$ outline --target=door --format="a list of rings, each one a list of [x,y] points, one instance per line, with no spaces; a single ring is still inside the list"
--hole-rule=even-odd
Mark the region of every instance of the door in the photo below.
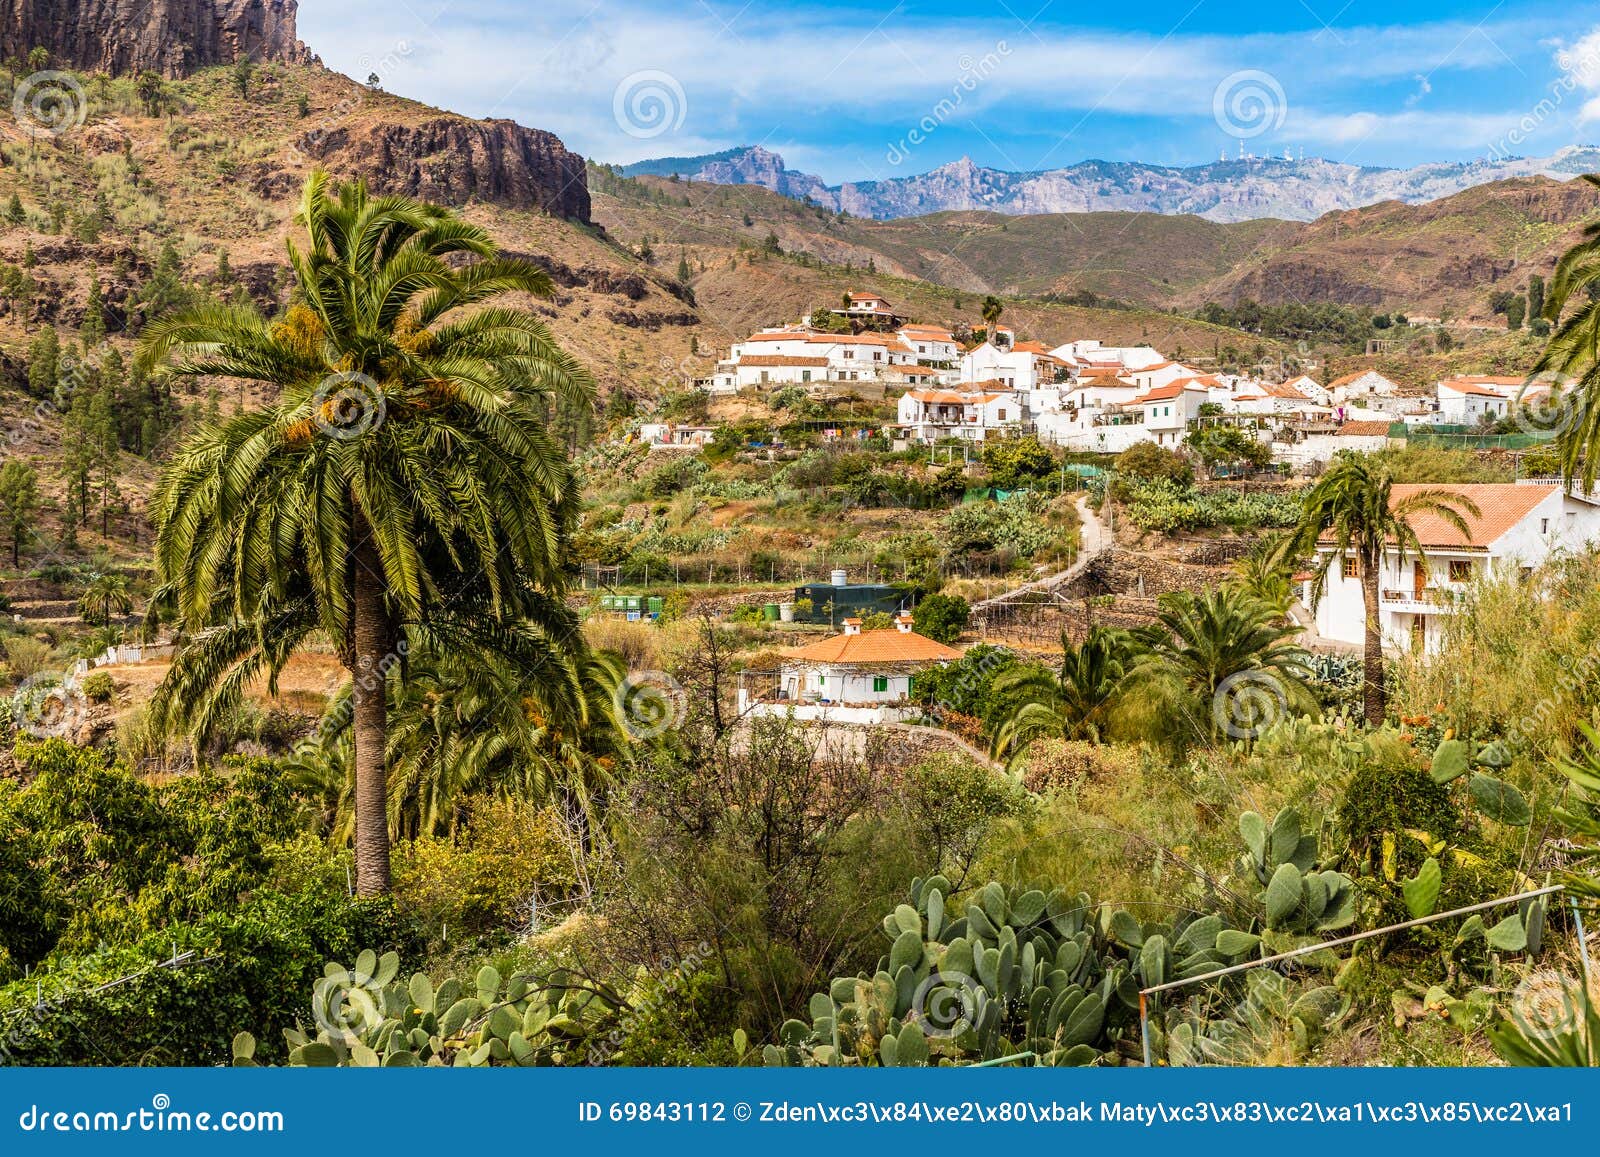
[[[1427,573],[1425,564],[1419,560],[1413,563],[1413,592],[1416,599],[1420,600],[1424,598]]]
[[[1412,615],[1411,624],[1411,651],[1415,654],[1422,654],[1425,649],[1426,615]]]

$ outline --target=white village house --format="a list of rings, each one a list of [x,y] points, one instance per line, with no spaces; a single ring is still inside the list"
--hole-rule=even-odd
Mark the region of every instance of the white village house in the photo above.
[[[898,423],[913,441],[932,443],[945,438],[957,438],[973,441],[983,441],[996,434],[1015,434],[1020,428],[1020,408],[1012,393],[978,390],[973,392],[932,388],[910,390],[898,400]],[[992,387],[998,387],[999,383],[987,383]]]
[[[913,632],[909,614],[900,614],[893,629],[863,630],[858,619],[846,619],[843,633],[792,650],[782,658],[774,684],[758,690],[743,680],[737,697],[740,716],[786,716],[811,722],[871,723],[894,722],[919,714],[910,701],[918,673],[960,658],[962,652]]]
[[[1466,517],[1470,534],[1465,536],[1443,519],[1427,513],[1410,518],[1423,549],[1423,557],[1387,553],[1379,577],[1379,624],[1386,649],[1435,651],[1442,644],[1442,618],[1451,614],[1467,583],[1490,574],[1528,572],[1559,552],[1581,550],[1591,541],[1600,540],[1600,496],[1583,496],[1557,484],[1537,482],[1423,486],[1394,485],[1392,502],[1421,489],[1440,490],[1472,501],[1481,513]],[[1366,619],[1358,563],[1348,555],[1328,571],[1325,590],[1315,613],[1315,629],[1322,637],[1351,645],[1364,643]],[[1302,583],[1302,599],[1308,607],[1313,603],[1313,579]],[[1332,554],[1330,543],[1318,544],[1319,559]]]

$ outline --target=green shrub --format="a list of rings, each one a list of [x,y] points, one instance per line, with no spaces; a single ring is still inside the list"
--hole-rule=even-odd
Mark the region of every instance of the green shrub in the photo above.
[[[916,632],[935,641],[947,644],[955,642],[970,620],[970,607],[965,600],[953,595],[935,594],[922,600],[913,610],[913,625]]]
[[[93,672],[85,677],[80,685],[84,696],[92,703],[103,704],[111,702],[115,693],[115,686],[112,678],[107,672]]]
[[[1346,784],[1337,809],[1336,823],[1342,843],[1356,864],[1368,859],[1381,847],[1384,834],[1416,829],[1443,841],[1458,836],[1462,826],[1460,811],[1451,800],[1447,788],[1435,782],[1425,770],[1397,759],[1373,759],[1359,768]],[[1399,865],[1408,872],[1419,866],[1426,853],[1419,852]]]

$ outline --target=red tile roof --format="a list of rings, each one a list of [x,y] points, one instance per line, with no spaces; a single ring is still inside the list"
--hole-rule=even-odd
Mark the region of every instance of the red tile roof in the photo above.
[[[1337,432],[1339,436],[1387,436],[1392,423],[1382,420],[1364,420],[1360,421],[1349,421],[1340,426]]]
[[[1464,538],[1459,530],[1435,514],[1425,513],[1412,514],[1409,520],[1423,547],[1487,548],[1502,537],[1559,489],[1544,485],[1496,484],[1396,484],[1391,488],[1390,508],[1419,491],[1444,492],[1457,498],[1470,500],[1480,511],[1476,517],[1461,509],[1470,533]]]
[[[913,632],[903,632],[895,627],[834,636],[788,652],[791,658],[821,663],[848,664],[928,663],[959,659],[962,652]]]

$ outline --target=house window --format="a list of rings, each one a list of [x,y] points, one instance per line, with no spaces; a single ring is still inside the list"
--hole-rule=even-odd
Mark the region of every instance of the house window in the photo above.
[[[826,675],[820,673],[817,678],[817,684],[819,689],[825,689],[826,685]]]
[[[1343,578],[1348,579],[1354,579],[1358,577],[1359,572],[1357,559],[1353,557],[1344,557],[1342,561],[1341,573]]]
[[[1007,417],[1007,413],[1006,409],[1002,408],[998,410],[998,420],[1002,422],[1006,421]]]
[[[913,694],[915,690],[915,682],[914,677],[907,677],[907,695],[909,696]]]
[[[1450,560],[1448,570],[1448,574],[1450,582],[1469,582],[1472,576],[1472,569],[1471,562],[1467,560]]]
[[[874,676],[872,688],[874,692],[886,692],[888,689],[888,678],[884,676]]]
[[[1540,533],[1544,534],[1548,533],[1549,519],[1547,518],[1541,518]]]
[[[760,372],[760,382],[764,385],[769,383],[769,372],[764,370]]]
[[[802,382],[811,382],[811,370],[802,370]]]

